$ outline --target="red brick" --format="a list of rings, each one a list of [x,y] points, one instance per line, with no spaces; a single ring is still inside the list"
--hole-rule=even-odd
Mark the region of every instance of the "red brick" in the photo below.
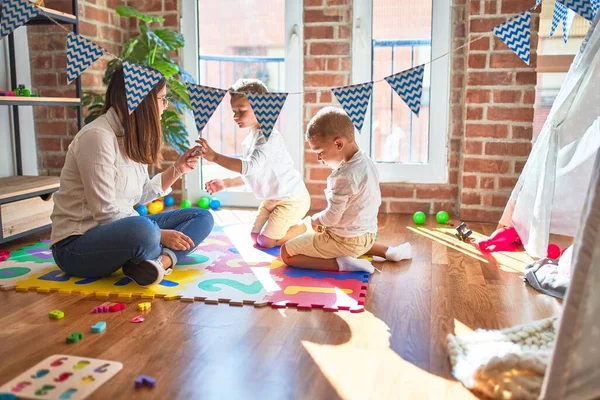
[[[485,86],[504,85],[508,85],[512,83],[513,73],[511,72],[477,72],[469,71],[467,79],[467,84],[473,86]]]
[[[512,138],[515,139],[527,139],[531,140],[533,136],[533,127],[531,126],[524,127],[520,126],[512,126]]]
[[[479,188],[482,189],[495,189],[495,182],[496,178],[495,177],[491,177],[481,176],[479,179]]]
[[[484,13],[487,15],[491,15],[496,14],[497,10],[496,4],[496,0],[488,0],[484,1],[484,3],[485,8],[484,9]]]
[[[531,148],[531,143],[510,143],[492,142],[490,143],[486,143],[485,150],[485,154],[488,155],[509,156],[524,157],[529,155]]]
[[[317,95],[316,92],[306,92],[304,95],[304,102],[307,103],[316,103],[316,99]]]
[[[536,94],[535,90],[531,89],[533,90],[527,90],[524,92],[523,103],[524,104],[535,104]]]
[[[321,211],[327,207],[327,202],[325,198],[320,196],[319,197],[315,196],[311,196],[311,210],[317,211]]]
[[[416,197],[419,199],[438,199],[451,200],[457,198],[457,188],[446,185],[428,187],[422,186],[417,186]]]
[[[304,11],[304,23],[306,24],[324,22],[340,22],[343,20],[342,16],[336,15],[327,15],[321,10],[308,10],[308,9]]]
[[[305,8],[312,7],[319,7],[323,6],[323,0],[304,0],[304,6]]]
[[[332,92],[330,91],[326,91],[324,92],[320,92],[319,98],[319,102],[322,103],[331,103],[332,101]]]
[[[311,55],[328,55],[332,56],[339,55],[349,55],[350,51],[349,44],[345,43],[310,43],[309,47]]]
[[[493,94],[493,99],[494,103],[518,103],[521,98],[521,91],[517,90],[495,90]]]
[[[468,58],[468,66],[469,68],[478,69],[482,69],[486,68],[487,60],[487,55],[485,54],[470,54]]]
[[[501,14],[512,14],[524,12],[526,8],[534,5],[534,1],[512,0],[501,0]]]
[[[99,33],[99,37],[106,40],[110,40],[116,42],[121,42],[122,38],[122,34],[120,29],[115,29],[111,27],[103,26],[101,26],[100,29]]]
[[[488,107],[487,114],[487,119],[494,121],[510,121],[529,122],[533,121],[534,112],[533,108],[501,107]]]
[[[66,70],[67,59],[66,56],[60,55],[62,56],[54,56],[53,59],[54,68],[57,69],[64,69]]]
[[[82,74],[81,79],[82,85],[85,87],[98,87],[103,85],[101,76],[94,74]]]
[[[466,102],[469,103],[489,103],[490,101],[490,94],[491,94],[490,90],[468,89],[467,88],[466,97]]]
[[[504,208],[507,205],[510,195],[509,193],[496,193],[492,195],[492,199],[491,206],[496,207],[500,207]]]
[[[463,175],[462,180],[462,184],[463,188],[477,188],[477,176],[475,175]]]
[[[345,57],[340,60],[341,64],[341,70],[344,71],[350,71],[351,69],[351,67],[352,61],[350,57]]]
[[[327,58],[307,57],[306,56],[304,63],[304,68],[305,72],[321,71],[325,71]]]
[[[465,144],[465,153],[467,154],[476,155],[480,155],[482,154],[483,146],[482,142],[469,140]]]
[[[475,32],[489,32],[497,25],[502,23],[506,21],[506,18],[474,18],[470,20],[470,32],[474,33]]]
[[[318,180],[325,181],[327,178],[331,173],[331,169],[327,168],[323,168],[315,167],[316,168],[311,168],[310,171],[309,178],[312,180]]]
[[[51,107],[50,106],[48,115],[50,119],[64,119],[65,115],[65,108],[63,107]]]
[[[521,173],[524,167],[526,162],[524,161],[515,161],[514,168],[514,172],[517,173]]]
[[[490,59],[490,68],[524,68],[528,66],[513,52],[508,53],[492,53]]]
[[[409,187],[396,185],[384,184],[380,185],[381,193],[381,197],[384,198],[409,199],[414,198],[414,186]]]
[[[508,128],[506,125],[494,124],[466,124],[465,135],[467,137],[477,137],[500,138],[508,138]]]
[[[459,174],[458,171],[454,170],[451,170],[449,173],[449,184],[453,185],[457,185],[458,183],[458,178]]]
[[[481,120],[483,117],[483,108],[479,107],[467,107],[466,114],[467,121],[468,120]]]
[[[43,163],[44,167],[52,169],[54,168],[59,169],[63,167],[64,166],[65,156],[64,154],[49,154],[45,153],[44,155],[43,153]]]
[[[499,186],[498,184],[499,189],[510,189],[514,188],[518,180],[518,178],[500,177],[499,180]]]
[[[352,1],[350,0],[326,0],[326,4],[327,6],[346,5],[352,4]]]
[[[37,142],[38,142],[38,148],[42,151],[44,152],[49,151],[61,151],[61,140],[57,138],[39,138]]]
[[[63,51],[66,47],[66,39],[64,34],[59,35],[51,33],[46,35],[36,36],[35,40],[29,40],[29,48],[31,52],[38,51],[54,51],[59,50]]]
[[[102,9],[91,6],[84,6],[85,19],[100,22],[105,24],[109,24],[109,14],[107,10]],[[139,11],[149,11],[147,10],[143,10],[136,7]]]
[[[466,35],[466,25],[461,23],[459,24],[455,24],[453,27],[453,38],[464,38]]]
[[[311,195],[323,195],[324,191],[326,187],[326,184],[312,183],[306,183],[306,186],[308,190]]]
[[[461,208],[460,213],[460,219],[464,221],[481,222],[491,222],[495,223],[499,221],[502,215],[502,210],[495,210],[475,208]]]
[[[305,40],[316,39],[329,39],[334,37],[334,30],[332,26],[307,26],[304,30],[304,36]]]
[[[80,21],[80,34],[89,38],[93,38],[97,36],[97,25],[94,24],[86,21]]]
[[[488,36],[481,36],[481,38],[470,43],[469,46],[469,50],[476,50],[474,51],[481,50],[489,50],[490,46],[490,37]]]
[[[351,28],[347,26],[340,26],[338,27],[337,28],[337,38],[346,40],[351,38]]]
[[[52,63],[53,57],[49,55],[45,56],[33,56],[31,59],[31,64],[32,68],[39,69],[48,69],[52,68]]]
[[[475,192],[462,192],[461,197],[461,202],[462,204],[473,205],[477,205],[481,204],[481,197],[479,193]]]
[[[445,211],[449,213],[452,216],[454,213],[455,202],[439,202],[435,201],[432,205],[432,211],[431,209],[432,214],[441,211]]]
[[[346,85],[347,81],[345,76],[340,74],[305,74],[304,83],[306,87],[329,87],[327,88],[342,86]]]
[[[36,121],[40,121],[40,120],[48,118],[48,114],[50,109],[52,108],[48,107],[33,107],[34,117]]]
[[[502,160],[495,160],[476,158],[465,158],[463,165],[463,171],[466,172],[498,173],[505,173],[509,172],[510,166],[510,162]]]
[[[389,201],[389,213],[413,213],[417,211],[422,211],[429,215],[430,211],[431,205],[429,202],[399,201],[395,201],[391,200],[393,201]]]
[[[470,3],[470,14],[473,15],[479,15],[481,7],[480,6],[480,0],[471,0]]]
[[[336,58],[332,59],[327,59],[326,66],[326,70],[329,71],[339,71],[340,67],[340,63],[338,59]]]
[[[516,75],[516,84],[519,85],[535,85],[537,82],[537,74],[534,70],[529,72],[517,72]]]
[[[35,132],[39,135],[67,135],[67,125],[66,121],[62,120],[63,121],[55,121],[37,122],[37,132]]]

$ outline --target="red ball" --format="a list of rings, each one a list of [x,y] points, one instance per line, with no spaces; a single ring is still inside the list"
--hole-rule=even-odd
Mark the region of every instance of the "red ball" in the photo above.
[[[561,254],[561,250],[560,247],[555,244],[550,244],[548,247],[547,253],[547,257],[551,259],[557,259],[559,258]]]

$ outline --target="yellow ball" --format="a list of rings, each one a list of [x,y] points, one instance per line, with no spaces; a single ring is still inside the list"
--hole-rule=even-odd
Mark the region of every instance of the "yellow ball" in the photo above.
[[[147,206],[149,214],[155,214],[161,212],[164,207],[160,202],[152,202]]]

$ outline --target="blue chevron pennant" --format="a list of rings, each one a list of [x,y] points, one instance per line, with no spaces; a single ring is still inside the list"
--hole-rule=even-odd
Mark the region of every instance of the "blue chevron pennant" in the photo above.
[[[4,0],[2,7],[2,11],[0,21],[0,38],[3,38],[19,27],[27,22],[34,17],[40,14],[40,9],[29,2],[29,0]]]
[[[568,35],[572,25],[575,16],[575,12],[572,10],[568,9],[568,10],[563,19],[563,35],[564,43],[567,43],[568,39]]]
[[[414,113],[418,116],[420,111],[424,73],[424,65],[419,65],[415,67],[384,78],[392,88],[402,99]]]
[[[196,125],[199,135],[228,91],[225,90],[209,87],[187,82],[186,83],[187,90],[189,95],[192,108],[194,113]]]
[[[124,75],[126,93],[128,109],[130,114],[134,111],[147,95],[163,77],[159,72],[149,69],[144,66],[123,61]]]
[[[530,61],[531,29],[530,25],[531,21],[531,11],[526,11],[493,28],[492,32],[497,36],[514,52],[528,65]]]
[[[287,98],[288,93],[276,93],[272,92],[264,93],[257,93],[246,93],[247,96],[264,136],[268,138],[271,134],[274,125],[277,120],[283,106]]]
[[[597,0],[558,0],[556,1],[569,8],[589,21],[592,22],[595,16],[598,9]]]
[[[336,97],[352,121],[356,129],[360,132],[364,122],[366,111],[372,94],[373,82],[368,83],[332,88],[331,90]]]
[[[69,85],[73,81],[93,63],[106,52],[106,50],[85,38],[79,35],[69,32],[67,40],[67,80]]]
[[[564,21],[567,15],[567,11],[568,11],[567,7],[562,4],[556,1],[551,22],[551,27],[549,35],[551,37],[553,36],[560,22]],[[563,29],[564,31],[564,24]]]

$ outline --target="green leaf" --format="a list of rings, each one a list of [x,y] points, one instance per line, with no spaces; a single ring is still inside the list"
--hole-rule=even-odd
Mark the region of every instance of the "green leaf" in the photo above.
[[[139,30],[141,34],[146,34],[148,31],[148,25],[144,23],[140,24],[139,25]]]
[[[158,70],[167,78],[171,78],[174,74],[178,73],[178,70],[177,65],[171,62],[163,61],[155,61],[155,62],[150,64],[150,65]]]
[[[115,9],[118,15],[125,17],[134,17],[146,23],[159,22],[164,22],[164,18],[162,17],[145,14],[141,13],[140,11],[136,10],[132,7],[119,5]]]
[[[165,110],[162,115],[161,118],[162,131],[164,140],[172,146],[179,154],[182,154],[189,149],[189,144],[187,130],[179,115],[174,110]]]
[[[177,98],[185,104],[188,109],[191,109],[191,105],[187,91],[187,89],[184,83],[178,80],[174,79],[168,79],[167,83],[169,88],[171,92],[171,97]]]
[[[158,29],[154,30],[155,35],[158,36],[166,45],[169,52],[176,49],[183,48],[185,44],[185,40],[183,35],[179,34],[168,28]]]

